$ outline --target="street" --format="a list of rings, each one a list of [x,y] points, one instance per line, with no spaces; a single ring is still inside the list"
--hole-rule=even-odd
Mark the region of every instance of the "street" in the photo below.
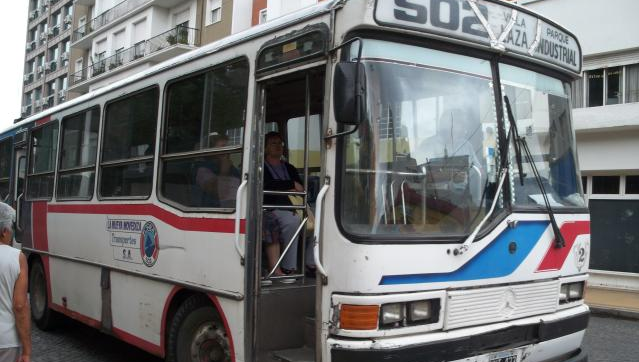
[[[33,341],[34,347],[32,361],[37,362],[127,362],[158,362],[163,361],[156,357],[98,331],[71,320],[67,319],[59,329],[49,332],[43,332],[33,327]],[[590,318],[590,325],[584,343],[584,348],[589,352],[589,362],[635,362],[639,353],[639,343],[635,340],[639,334],[639,320],[620,319],[594,315]]]

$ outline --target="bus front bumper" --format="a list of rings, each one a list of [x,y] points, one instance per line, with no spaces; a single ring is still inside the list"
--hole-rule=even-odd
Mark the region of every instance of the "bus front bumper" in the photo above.
[[[436,332],[419,335],[361,340],[333,338],[328,338],[328,345],[332,362],[362,361],[373,362],[430,362],[451,361],[480,362],[497,361],[495,353],[511,352],[519,355],[518,362],[525,358],[526,362],[550,361],[555,362],[587,362],[587,356],[580,348],[582,339],[589,320],[589,311],[586,305],[546,316],[532,317],[510,322],[443,332]]]

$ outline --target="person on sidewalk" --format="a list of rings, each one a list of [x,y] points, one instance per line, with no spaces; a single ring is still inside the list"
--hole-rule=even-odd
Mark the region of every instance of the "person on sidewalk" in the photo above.
[[[28,270],[26,257],[23,253],[11,246],[14,229],[15,212],[9,205],[0,202],[0,362],[30,362],[31,346],[30,312],[27,295],[28,283]]]

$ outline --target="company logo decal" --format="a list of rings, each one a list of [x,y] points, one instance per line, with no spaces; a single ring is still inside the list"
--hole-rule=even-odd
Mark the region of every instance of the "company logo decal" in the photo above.
[[[159,251],[159,240],[157,230],[154,224],[149,221],[144,226],[141,236],[141,248],[142,260],[145,265],[149,267],[153,266],[157,260],[157,258]]]
[[[113,219],[107,218],[106,230],[109,231],[110,243],[113,248],[113,256],[115,260],[136,264],[143,264],[151,268],[156,263],[159,252],[159,238],[158,231],[154,223],[150,221],[141,220],[119,219]]]

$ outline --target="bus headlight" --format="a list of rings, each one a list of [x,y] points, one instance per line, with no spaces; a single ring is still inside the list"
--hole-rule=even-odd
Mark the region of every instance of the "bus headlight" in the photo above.
[[[559,300],[560,304],[563,304],[583,299],[584,284],[583,280],[579,282],[567,283],[560,285]]]
[[[439,321],[440,303],[439,299],[431,299],[427,300],[422,300],[399,303],[382,304],[380,312],[380,328],[393,328],[416,325],[435,323]]]
[[[573,300],[582,299],[583,297],[583,289],[584,285],[583,281],[578,283],[573,283],[569,284],[568,298],[569,300]]]
[[[424,300],[412,302],[408,304],[408,321],[414,323],[428,320],[432,318],[433,314],[432,308],[432,304],[430,300]]]
[[[404,321],[405,317],[405,307],[404,303],[394,303],[382,305],[381,312],[381,325],[385,327],[391,327],[398,326]]]

